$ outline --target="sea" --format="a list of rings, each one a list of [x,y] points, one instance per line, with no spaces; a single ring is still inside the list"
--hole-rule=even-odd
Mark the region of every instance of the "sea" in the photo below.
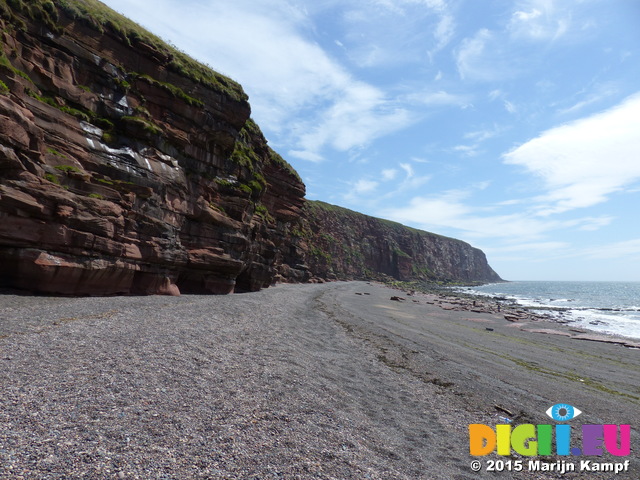
[[[502,298],[530,308],[535,311],[535,307],[540,307],[542,311],[577,326],[601,333],[611,334],[640,339],[640,282],[534,281],[515,281],[511,282],[462,288],[464,292]]]

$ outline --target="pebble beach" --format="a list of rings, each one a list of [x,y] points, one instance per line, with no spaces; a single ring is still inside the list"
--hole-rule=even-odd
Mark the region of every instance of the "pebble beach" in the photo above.
[[[632,424],[632,450],[630,470],[615,475],[615,479],[638,479],[637,431],[640,396],[640,351],[632,341],[593,337],[558,323],[438,295],[395,290],[379,283],[340,282],[315,285],[281,285],[255,293],[220,296],[66,298],[0,294],[0,479],[430,479],[469,480],[477,478],[570,479],[607,479],[613,474],[594,472],[486,471],[486,462],[499,456],[479,457],[484,467],[477,473],[470,468],[468,425],[475,423],[551,423],[544,410],[560,401],[576,405],[584,412],[579,422]]]

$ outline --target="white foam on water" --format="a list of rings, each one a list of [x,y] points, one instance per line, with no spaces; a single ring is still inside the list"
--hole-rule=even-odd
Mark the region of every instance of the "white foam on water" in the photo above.
[[[632,282],[514,282],[507,284],[491,284],[480,287],[458,289],[467,293],[490,297],[501,297],[524,307],[534,308],[541,307],[540,313],[544,313],[563,321],[568,321],[576,326],[599,333],[617,335],[632,338],[640,338],[640,311],[637,300],[640,296],[640,284]],[[544,308],[554,308],[558,310],[544,310]],[[557,297],[553,296],[554,292],[558,293]]]
[[[595,310],[587,309],[585,310],[570,310],[566,313],[565,318],[574,321],[574,324],[586,329],[602,333],[611,334],[632,338],[640,338],[640,315],[634,315],[630,312],[621,312],[617,314]]]

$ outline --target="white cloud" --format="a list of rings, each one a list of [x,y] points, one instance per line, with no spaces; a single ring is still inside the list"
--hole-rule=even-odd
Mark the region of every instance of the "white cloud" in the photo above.
[[[512,15],[508,28],[512,36],[518,38],[522,38],[535,41],[548,40],[554,40],[560,37],[566,33],[571,23],[571,18],[570,13],[565,11],[561,8],[562,2],[558,2],[553,0],[527,0],[519,2],[515,8],[519,8]]]
[[[486,181],[482,181],[476,182],[471,186],[475,189],[480,191],[485,190],[493,183],[490,179]]]
[[[434,36],[437,42],[434,51],[430,52],[432,56],[436,52],[440,50],[449,44],[455,33],[455,23],[454,18],[450,15],[443,15],[437,25],[434,32]]]
[[[416,163],[426,164],[431,162],[427,159],[419,157],[411,157],[411,159],[410,160]]]
[[[460,192],[456,191],[433,197],[414,197],[406,207],[386,209],[381,212],[382,216],[396,221],[418,226],[428,231],[441,231],[445,229],[452,229],[462,233],[465,237],[480,238],[507,238],[513,240],[533,239],[540,238],[543,233],[558,227],[558,222],[540,220],[521,214],[513,214],[489,216],[481,216],[476,209],[463,203]]]
[[[536,19],[542,15],[542,11],[534,9],[530,12],[517,11],[513,15],[513,19],[517,21],[528,22]]]
[[[400,184],[397,190],[394,194],[402,192],[406,192],[410,190],[416,189],[422,186],[426,183],[430,181],[432,177],[431,175],[417,175],[415,169],[411,164],[407,163],[400,163],[399,165],[401,169],[405,171],[405,178]]]
[[[413,167],[409,164],[405,163],[401,163],[400,166],[405,172],[406,174],[406,178],[409,179],[413,177],[414,177],[415,173]]]
[[[493,89],[489,94],[489,99],[492,101],[498,98],[503,96],[503,92],[502,91],[498,89]]]
[[[429,58],[449,44],[455,33],[455,20],[446,2],[407,0],[360,0],[342,2],[334,13],[347,27],[344,32],[349,59],[361,68],[375,68],[396,66],[409,63],[418,64],[423,63],[426,53]]]
[[[385,209],[381,212],[381,216],[397,221],[420,226],[426,229],[433,229],[434,226],[439,227],[449,227],[456,222],[470,213],[470,209],[461,202],[459,192],[452,192],[436,197],[414,197],[410,202],[408,206],[401,208],[391,208]]]
[[[318,163],[323,161],[325,159],[319,154],[311,151],[305,150],[289,150],[287,155],[297,158],[311,162],[315,162]]]
[[[456,62],[459,74],[462,79],[477,77],[483,79],[486,77],[494,78],[489,73],[482,62],[486,50],[487,44],[492,38],[491,32],[487,29],[482,29],[476,33],[474,37],[465,39],[462,43],[457,53]]]
[[[470,95],[450,93],[442,90],[435,91],[429,88],[410,92],[401,98],[404,101],[413,104],[418,104],[428,106],[455,106],[464,107],[468,106],[471,99]]]
[[[594,230],[610,223],[612,217],[589,217],[561,220],[555,220],[537,217],[529,213],[526,209],[513,213],[486,214],[493,209],[479,206],[470,199],[473,193],[488,188],[491,182],[479,182],[464,190],[451,190],[438,195],[413,197],[405,206],[381,209],[379,216],[421,228],[428,231],[455,231],[455,235],[471,239],[502,239],[510,244],[510,251],[527,250],[526,246],[518,247],[518,245],[538,245],[538,249],[552,246],[552,242],[542,241],[550,232],[567,229],[572,230]]]
[[[608,196],[640,180],[640,122],[640,93],[628,98],[618,105],[604,112],[545,131],[538,137],[533,139],[503,155],[504,163],[523,166],[527,171],[542,179],[547,192],[538,198],[538,214],[547,215],[590,206],[606,201]]]
[[[108,0],[111,5],[138,19],[143,18],[158,34],[175,42],[177,46],[240,82],[249,94],[254,117],[265,129],[276,147],[280,143],[288,146],[290,155],[309,161],[320,161],[328,147],[341,151],[364,146],[378,138],[405,127],[415,121],[403,99],[392,97],[380,89],[354,76],[347,66],[329,55],[317,41],[313,15],[335,8],[342,12],[346,7],[339,2],[314,3],[268,0],[258,3],[248,0],[230,2],[210,1],[191,8],[170,0],[158,0],[150,11],[147,2],[140,0]],[[424,3],[423,8],[441,8],[440,3]],[[360,5],[359,12],[367,12]],[[339,43],[348,46],[342,38]]]
[[[598,103],[617,94],[619,89],[612,83],[607,83],[601,84],[595,86],[592,91],[583,96],[585,92],[583,91],[577,94],[584,97],[569,107],[559,110],[558,113],[562,115],[569,114],[573,114],[593,104]]]
[[[463,138],[467,139],[472,140],[479,143],[494,137],[500,133],[501,129],[495,125],[492,129],[488,129],[470,132],[466,133]]]
[[[398,171],[395,169],[384,169],[381,174],[383,180],[388,181],[393,180],[397,175]]]
[[[591,97],[587,99],[582,100],[567,108],[559,110],[558,113],[563,115],[566,114],[574,113],[578,111],[591,104],[598,102],[601,99],[597,97]]]
[[[504,107],[506,111],[512,114],[517,112],[518,109],[514,103],[506,99],[506,94],[499,89],[495,89],[488,93],[489,100],[493,102],[497,99],[501,99]]]
[[[570,32],[579,30],[573,25],[572,18],[578,9],[575,2],[567,2],[552,0],[518,0],[512,10],[510,18],[494,27],[481,29],[461,42],[455,54],[456,63],[459,75],[463,80],[482,81],[502,81],[511,79],[526,72],[531,72],[545,54],[545,50],[538,47],[541,42],[552,43],[564,37]],[[489,95],[495,99],[499,95],[500,91],[495,90]],[[581,36],[585,34],[574,33]]]
[[[297,133],[302,151],[317,153],[326,146],[330,146],[339,151],[346,151],[352,148],[365,146],[374,139],[405,127],[414,121],[413,115],[406,109],[385,98],[383,92],[363,82],[352,81],[344,89],[334,93],[336,97],[331,105],[324,110],[320,118],[314,117],[310,120],[299,120],[294,128]]]
[[[594,259],[610,259],[619,258],[640,257],[640,238],[634,239],[617,242],[587,249],[583,253],[586,257]]]
[[[393,185],[393,189],[388,191],[382,195],[378,197],[378,200],[386,200],[391,198],[395,198],[399,195],[405,194],[412,190],[418,189],[431,180],[432,176],[430,175],[418,175],[414,166],[409,163],[399,163],[398,165],[404,173],[404,178],[398,181]],[[397,178],[399,171],[396,169],[387,169],[382,171],[382,181],[389,181]],[[419,159],[412,158],[411,160],[415,162],[422,163]]]
[[[474,35],[463,40],[455,53],[456,65],[460,78],[464,80],[489,82],[506,80],[514,77],[525,64],[524,60],[515,55],[504,34],[498,31],[493,31],[485,28],[478,31]]]
[[[600,217],[587,217],[582,220],[583,224],[579,228],[584,231],[594,231],[598,230],[603,227],[610,225],[614,218],[610,216],[604,216]]]
[[[452,105],[463,106],[467,104],[469,100],[469,95],[452,94],[441,90],[436,92],[425,93],[422,100],[425,105]]]
[[[360,203],[363,199],[377,190],[380,184],[379,182],[368,178],[362,178],[354,181],[345,182],[348,186],[348,190],[342,194],[344,200],[349,203]]]
[[[354,184],[353,188],[353,192],[357,194],[369,193],[376,189],[378,185],[378,182],[366,179],[360,179]]]
[[[502,245],[498,247],[490,248],[485,248],[485,253],[498,253],[500,254],[508,252],[523,252],[528,253],[535,252],[539,253],[544,252],[554,252],[567,249],[572,245],[568,242],[554,241],[548,241],[546,242],[528,242],[513,244]]]
[[[478,155],[478,145],[474,144],[475,145],[458,145],[453,147],[452,149],[454,152],[458,152],[468,157],[473,157]]]
[[[512,114],[515,113],[516,113],[517,109],[515,105],[511,102],[507,100],[504,100],[504,106],[506,111]]]
[[[497,206],[509,206],[526,204],[530,203],[530,199],[511,199],[507,200],[496,203]]]

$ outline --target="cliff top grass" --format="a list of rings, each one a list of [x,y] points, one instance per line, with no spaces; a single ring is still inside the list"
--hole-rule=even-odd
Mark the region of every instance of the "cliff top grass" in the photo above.
[[[247,101],[247,96],[240,84],[197,61],[129,19],[96,0],[15,0],[0,0],[0,16],[19,29],[26,28],[25,18],[45,23],[52,31],[58,34],[62,33],[59,21],[61,12],[73,20],[78,21],[101,33],[109,31],[116,35],[126,44],[134,47],[138,44],[143,43],[170,59],[169,69],[217,91],[222,91],[238,101]]]
[[[311,214],[318,210],[333,212],[338,215],[347,216],[367,217],[379,222],[387,227],[396,231],[408,231],[420,235],[427,235],[456,242],[467,243],[460,240],[407,226],[400,223],[389,220],[371,216],[364,214],[342,207],[317,200],[307,200],[306,204],[309,209]]]
[[[256,164],[260,161],[256,154],[252,149],[252,137],[256,139],[260,139],[266,144],[267,142],[260,128],[251,117],[249,118],[240,133],[240,139],[236,143],[236,147],[231,158],[238,164],[246,166],[253,170]],[[270,162],[278,166],[298,180],[299,182],[303,183],[302,179],[294,168],[280,155],[277,152],[267,145],[267,152]]]
[[[278,165],[286,171],[288,172],[295,178],[302,183],[303,181],[302,179],[294,167],[275,151],[269,147],[269,152],[270,158],[272,162]]]

